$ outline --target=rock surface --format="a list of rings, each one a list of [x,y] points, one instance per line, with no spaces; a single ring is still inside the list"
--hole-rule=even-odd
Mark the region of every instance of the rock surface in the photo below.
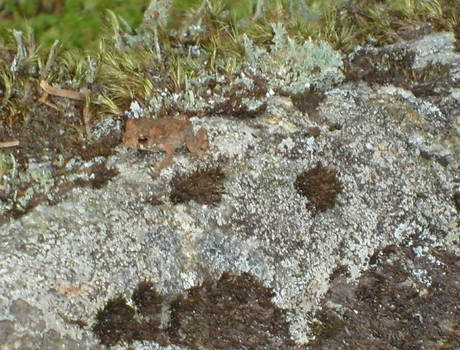
[[[434,251],[449,251],[449,259],[438,259],[454,277],[459,272],[458,255],[459,138],[458,89],[460,55],[453,48],[453,35],[444,33],[409,44],[416,47],[417,64],[421,66],[428,56],[450,65],[450,89],[435,101],[449,101],[448,115],[428,98],[417,97],[409,90],[391,85],[368,85],[364,82],[346,83],[327,92],[316,111],[301,114],[287,98],[272,97],[264,116],[245,120],[215,117],[192,119],[195,128],[204,127],[208,132],[211,146],[202,162],[185,152],[176,152],[174,165],[159,172],[152,167],[163,156],[158,153],[119,149],[118,154],[108,157],[108,167],[115,167],[120,173],[102,189],[75,188],[66,200],[53,206],[40,205],[23,217],[0,226],[0,343],[7,349],[104,349],[92,331],[96,316],[109,300],[120,295],[129,298],[140,281],[151,281],[157,291],[171,300],[191,288],[219,278],[226,272],[237,276],[247,273],[274,293],[273,304],[285,311],[291,339],[283,344],[284,348],[337,348],[331,340],[319,342],[319,337],[335,339],[324,332],[325,318],[317,315],[318,308],[329,310],[321,301],[330,299],[337,304],[337,281],[352,295],[354,281],[374,286],[366,269],[385,262],[376,258],[385,247],[393,246],[426,259],[435,259]],[[334,172],[341,187],[334,206],[324,211],[312,211],[312,200],[299,195],[295,185],[297,176],[319,165]],[[223,175],[223,191],[206,203],[191,200],[178,204],[171,195],[178,180],[186,178],[197,169],[219,169]],[[432,288],[433,274],[442,274],[442,270],[426,266],[406,269],[416,293],[444,293],[445,289]],[[153,341],[133,342],[135,349],[162,349],[199,348],[199,340],[185,347],[171,341],[165,348]],[[458,309],[443,315],[459,319]],[[449,337],[450,344],[459,346],[459,338]],[[278,340],[264,348],[280,348]],[[455,325],[445,323],[445,332],[450,332]],[[426,47],[431,42],[445,51]],[[459,283],[452,283],[449,288],[457,289],[458,296]],[[398,347],[389,341],[382,348]],[[122,343],[113,348],[127,348]]]

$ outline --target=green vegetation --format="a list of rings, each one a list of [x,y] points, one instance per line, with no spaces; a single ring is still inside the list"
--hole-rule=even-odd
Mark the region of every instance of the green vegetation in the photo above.
[[[335,0],[209,0],[207,9],[199,0],[171,0],[173,4],[168,25],[169,28],[178,28],[184,21],[190,25],[200,19],[206,22],[217,20],[216,15],[222,14],[236,22],[257,19],[252,31],[264,36],[263,22],[284,22],[287,27],[298,36],[305,38],[309,37],[325,39],[337,48],[349,49],[366,40],[373,40],[382,42],[392,42],[399,37],[407,35],[416,27],[430,23],[434,30],[454,30],[459,21],[458,9],[460,5],[460,0],[431,0],[427,1],[407,0],[355,0],[351,1]],[[132,28],[136,28],[142,21],[142,14],[148,6],[149,0],[135,1],[99,0],[77,1],[51,0],[6,0],[0,3],[0,31],[4,36],[9,27],[24,31],[29,26],[33,28],[39,43],[49,46],[58,38],[66,48],[84,47],[97,42],[103,32],[103,19],[108,8],[118,15]],[[194,10],[203,16],[190,16]]]
[[[25,31],[28,25],[33,28],[38,41],[46,46],[50,46],[56,39],[60,40],[66,48],[84,47],[91,43],[96,43],[101,31],[105,10],[110,9],[117,13],[123,14],[124,19],[134,27],[140,24],[143,12],[148,4],[148,0],[135,1],[97,0],[75,1],[53,0],[7,0],[0,4],[0,30],[5,34],[7,27]]]

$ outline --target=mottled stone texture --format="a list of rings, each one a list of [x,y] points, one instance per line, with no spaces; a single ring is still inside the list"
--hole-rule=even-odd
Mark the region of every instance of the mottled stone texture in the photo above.
[[[460,345],[460,330],[459,326],[460,314],[460,283],[458,279],[460,272],[460,260],[458,256],[444,250],[434,248],[430,249],[431,256],[414,254],[425,243],[418,241],[402,246],[389,246],[379,251],[371,258],[369,269],[364,272],[356,283],[346,283],[343,273],[336,275],[320,309],[315,314],[315,320],[312,325],[316,339],[310,343],[312,349],[365,349],[454,349]]]
[[[458,109],[459,53],[454,51],[454,35],[445,33],[386,48],[390,54],[380,56],[380,48],[354,54],[365,58],[350,59],[348,81],[321,96],[296,96],[297,109],[287,97],[271,96],[263,114],[251,119],[212,117],[190,119],[195,129],[206,128],[211,144],[203,161],[177,150],[174,165],[159,172],[152,167],[162,154],[119,149],[105,160],[107,167],[117,169],[106,185],[74,189],[65,200],[53,206],[39,205],[24,216],[0,226],[0,343],[7,349],[103,349],[94,331],[98,316],[110,300],[125,300],[117,306],[139,323],[148,316],[132,313],[146,289],[133,300],[129,299],[139,282],[148,281],[164,300],[143,305],[161,315],[149,321],[161,330],[173,321],[178,329],[147,336],[142,343],[136,334],[130,346],[135,349],[160,349],[169,342],[168,349],[227,348],[216,346],[229,336],[228,324],[218,332],[210,326],[209,319],[221,320],[218,313],[213,316],[211,305],[231,307],[239,342],[247,330],[249,348],[261,348],[264,340],[282,348],[307,348],[336,349],[347,344],[356,349],[430,349],[458,347],[458,284],[454,278],[458,273],[459,113]],[[218,294],[218,281],[225,272],[237,279],[248,275],[258,288],[235,287],[233,292]],[[331,181],[306,181],[301,183],[319,187],[299,193],[295,180],[321,164]],[[324,205],[320,211],[309,195],[334,192],[334,205]],[[427,56],[437,80],[422,69]],[[279,324],[265,326],[271,315],[283,316]],[[177,188],[194,189],[186,197],[178,195]],[[385,66],[400,63],[389,77]],[[198,185],[187,182],[199,173]],[[117,349],[127,348],[122,335]],[[303,105],[315,100],[316,110]],[[400,62],[402,56],[410,58],[410,64]],[[257,310],[245,319],[241,313]],[[417,76],[425,79],[416,85]],[[379,69],[374,71],[373,58]]]

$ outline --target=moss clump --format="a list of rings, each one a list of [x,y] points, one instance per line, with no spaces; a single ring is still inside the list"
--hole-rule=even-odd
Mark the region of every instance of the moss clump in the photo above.
[[[371,84],[393,85],[405,88],[412,91],[416,97],[423,97],[442,94],[447,95],[451,85],[449,75],[450,67],[439,64],[429,64],[422,69],[412,69],[415,53],[405,49],[394,49],[390,48],[377,52],[370,49],[361,49],[357,51],[345,61],[345,73],[347,80],[354,81],[365,81]]]
[[[107,157],[113,154],[114,148],[121,142],[120,132],[116,132],[104,136],[94,141],[87,144],[81,145],[80,149],[75,151],[75,155],[80,155],[84,161],[88,161],[96,157]]]
[[[172,190],[170,195],[170,199],[174,204],[183,203],[192,200],[200,204],[213,205],[220,203],[222,196],[225,192],[224,183],[225,175],[220,168],[214,168],[212,169],[198,169],[190,175],[184,178],[178,175],[172,179],[171,184]]]
[[[459,302],[459,290],[456,277],[459,273],[459,258],[455,254],[430,247],[423,253],[416,248],[424,247],[428,243],[414,239],[406,247],[391,245],[375,253],[373,259],[374,264],[364,271],[358,281],[348,283],[343,276],[333,281],[320,310],[312,316],[317,320],[311,324],[317,338],[307,346],[312,349],[455,349],[460,343],[460,336],[458,330],[458,320],[460,316],[457,306]],[[408,328],[411,331],[400,331]]]
[[[164,339],[159,328],[160,324],[160,314],[162,299],[152,287],[151,283],[145,282],[141,282],[133,294],[132,298],[137,307],[136,309],[128,305],[127,300],[123,297],[119,296],[108,301],[105,307],[96,314],[96,323],[91,330],[98,336],[102,344],[111,346],[123,342],[130,344],[136,340],[141,341],[145,340],[150,341],[156,341],[162,345],[166,345]]]
[[[98,336],[102,343],[106,345],[114,345],[121,341],[126,341],[130,342],[133,340],[138,338],[138,333],[135,326],[137,322],[134,319],[135,312],[133,308],[127,304],[126,299],[120,296],[119,297],[109,300],[105,308],[97,313],[96,318],[97,323],[93,328],[94,333]]]
[[[302,173],[297,176],[294,185],[298,193],[302,196],[308,198],[311,203],[307,205],[307,208],[313,210],[314,213],[321,212],[334,207],[337,195],[341,192],[341,184],[336,175],[335,171],[324,167],[319,164],[316,167]]]
[[[171,341],[175,344],[196,349],[275,349],[277,344],[285,346],[291,345],[288,323],[285,319],[285,311],[278,308],[270,301],[274,295],[272,291],[259,283],[251,276],[245,273],[239,276],[224,273],[218,281],[206,281],[202,285],[189,289],[186,296],[177,298],[172,304],[171,324],[169,331]]]
[[[302,93],[295,94],[291,96],[294,106],[302,112],[307,113],[311,116],[315,113],[318,106],[325,98],[325,93],[317,91],[312,87],[310,89]]]
[[[134,341],[155,341],[164,346],[170,345],[187,346],[192,349],[289,349],[292,344],[285,310],[279,309],[270,301],[274,294],[270,289],[265,287],[245,272],[240,276],[224,273],[219,280],[208,280],[201,285],[188,289],[185,296],[177,296],[168,305],[165,298],[158,293],[150,282],[140,282],[133,294],[132,298],[137,308],[130,307],[124,298],[118,297],[109,301],[103,310],[97,312],[96,323],[92,329],[104,345],[113,345],[123,342],[130,344]]]
[[[105,163],[101,164],[96,164],[89,169],[91,169],[90,174],[86,179],[80,178],[76,179],[73,183],[81,187],[89,186],[94,189],[100,189],[106,186],[109,181],[119,173],[116,168],[107,168]]]
[[[453,198],[452,198],[456,208],[457,212],[460,212],[460,192],[455,192],[453,196]]]
[[[169,343],[164,329],[167,325],[162,325],[162,319],[165,318],[163,313],[164,297],[158,293],[154,287],[152,282],[144,281],[138,284],[132,295],[132,300],[136,306],[136,315],[139,322],[136,326],[139,331],[139,337],[132,340],[140,340],[155,341],[163,346],[167,346]],[[164,308],[167,309],[167,304]]]
[[[348,51],[359,45],[363,46],[371,41],[374,45],[382,46],[393,43],[401,39],[408,40],[414,39],[434,31],[452,31],[458,23],[458,1],[445,0],[429,1],[412,1],[396,0],[392,1],[370,0],[355,0],[351,1],[323,1],[323,15],[320,20],[309,29],[314,31],[322,37],[333,43],[334,47]]]
[[[144,281],[139,283],[132,296],[132,299],[140,313],[144,315],[150,315],[159,313],[161,310],[161,305],[163,301],[163,297],[153,288],[153,282]]]
[[[331,310],[323,310],[325,311],[320,311],[315,314],[315,321],[310,325],[312,333],[315,337],[315,341],[314,341],[308,345],[315,346],[321,346],[324,341],[331,338],[340,332],[344,328],[344,323],[339,316],[338,316]]]

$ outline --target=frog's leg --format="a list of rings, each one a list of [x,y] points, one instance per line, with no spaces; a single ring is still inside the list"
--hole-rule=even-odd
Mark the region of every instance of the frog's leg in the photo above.
[[[172,144],[158,144],[157,147],[158,149],[163,151],[166,152],[165,158],[161,161],[156,163],[156,168],[158,169],[162,169],[170,165],[172,162],[173,155],[175,150],[175,146]]]

